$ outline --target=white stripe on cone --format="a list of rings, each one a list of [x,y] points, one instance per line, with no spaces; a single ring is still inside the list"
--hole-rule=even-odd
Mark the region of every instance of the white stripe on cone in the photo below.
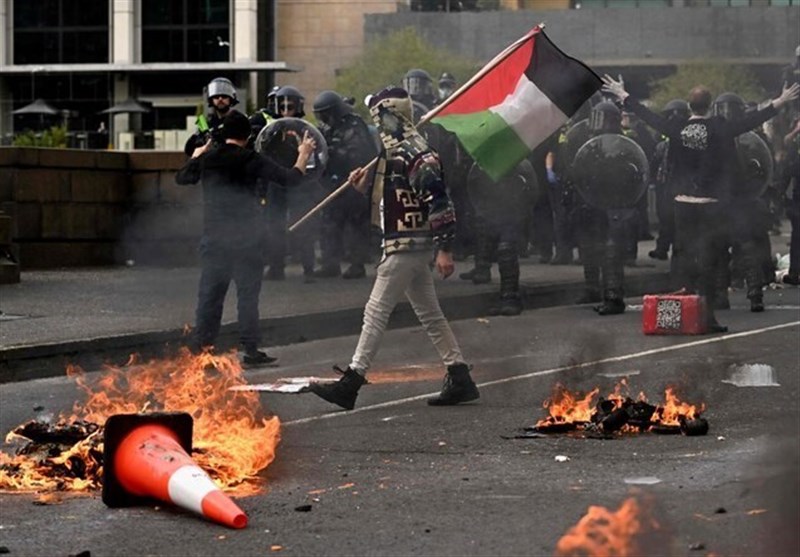
[[[168,493],[171,500],[174,504],[193,511],[202,515],[202,501],[209,493],[220,489],[213,482],[206,472],[196,465],[186,465],[175,471],[171,476],[168,483]]]

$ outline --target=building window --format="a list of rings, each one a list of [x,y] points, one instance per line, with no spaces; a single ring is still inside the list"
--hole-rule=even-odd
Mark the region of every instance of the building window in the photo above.
[[[142,0],[142,62],[187,62],[230,61],[229,29],[230,9],[230,0],[205,0],[201,2],[194,0]]]
[[[34,2],[27,0],[14,0],[13,7],[13,49],[14,64],[68,63],[106,63],[109,58],[109,3],[100,1],[78,2],[74,0],[41,0]]]

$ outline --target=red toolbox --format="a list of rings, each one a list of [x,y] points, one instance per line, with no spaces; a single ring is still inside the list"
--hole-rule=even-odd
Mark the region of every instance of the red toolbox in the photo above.
[[[691,294],[664,294],[662,295],[644,295],[643,300],[643,311],[642,324],[644,334],[649,335],[667,334],[690,335],[703,334],[707,332],[707,315],[706,302],[703,296]]]

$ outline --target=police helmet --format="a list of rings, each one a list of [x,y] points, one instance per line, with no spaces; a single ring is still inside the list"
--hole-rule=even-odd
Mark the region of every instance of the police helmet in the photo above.
[[[305,116],[304,107],[304,97],[297,88],[290,86],[282,86],[276,92],[276,97],[278,113],[280,115],[281,111],[286,107],[294,107],[295,112],[294,117],[301,118]]]
[[[687,101],[680,99],[674,99],[666,103],[662,111],[664,117],[670,120],[683,120],[688,119],[691,115],[691,110]]]
[[[434,91],[433,82],[429,74],[425,70],[419,69],[412,69],[406,73],[402,80],[402,86],[409,94],[413,99],[417,99],[426,104],[437,97]]]
[[[231,106],[238,104],[238,101],[236,89],[233,84],[228,78],[218,77],[210,81],[207,86],[207,98],[209,106],[213,106],[212,98],[216,96],[228,96],[231,100]]]
[[[589,118],[589,128],[594,134],[611,133],[621,133],[621,113],[618,107],[614,103],[607,101],[603,101],[592,107]]]
[[[321,92],[315,99],[313,105],[313,111],[316,118],[326,125],[331,126],[350,111],[350,107],[340,95],[334,91],[327,90]]]
[[[443,100],[451,95],[454,91],[456,87],[456,81],[454,77],[447,72],[443,72],[438,82],[438,88],[439,96],[440,100]]]
[[[273,86],[269,92],[266,97],[266,104],[265,109],[267,113],[271,116],[276,118],[279,116],[278,112],[277,101],[277,97],[276,93],[281,88],[278,86]]]
[[[735,121],[740,119],[743,115],[745,111],[745,102],[738,94],[727,92],[718,96],[715,100],[712,106],[712,110],[714,115],[720,116],[730,121]]]

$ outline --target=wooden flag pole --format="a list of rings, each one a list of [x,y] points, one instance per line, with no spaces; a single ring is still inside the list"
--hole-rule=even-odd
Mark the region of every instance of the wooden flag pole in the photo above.
[[[528,40],[544,28],[544,24],[539,24],[519,39],[507,47],[497,55],[469,80],[455,91],[448,99],[425,114],[416,125],[420,126],[431,120],[440,112],[454,101],[462,94],[509,56]],[[291,233],[328,205],[351,185],[349,177],[345,182],[327,196],[287,229]],[[376,164],[378,158],[376,157],[364,167],[367,171]]]
[[[334,200],[352,184],[348,178],[345,182],[332,192],[315,206],[311,209],[303,216],[287,229],[292,232]],[[376,156],[373,160],[368,163],[365,167],[367,171],[375,165],[378,160]]]

